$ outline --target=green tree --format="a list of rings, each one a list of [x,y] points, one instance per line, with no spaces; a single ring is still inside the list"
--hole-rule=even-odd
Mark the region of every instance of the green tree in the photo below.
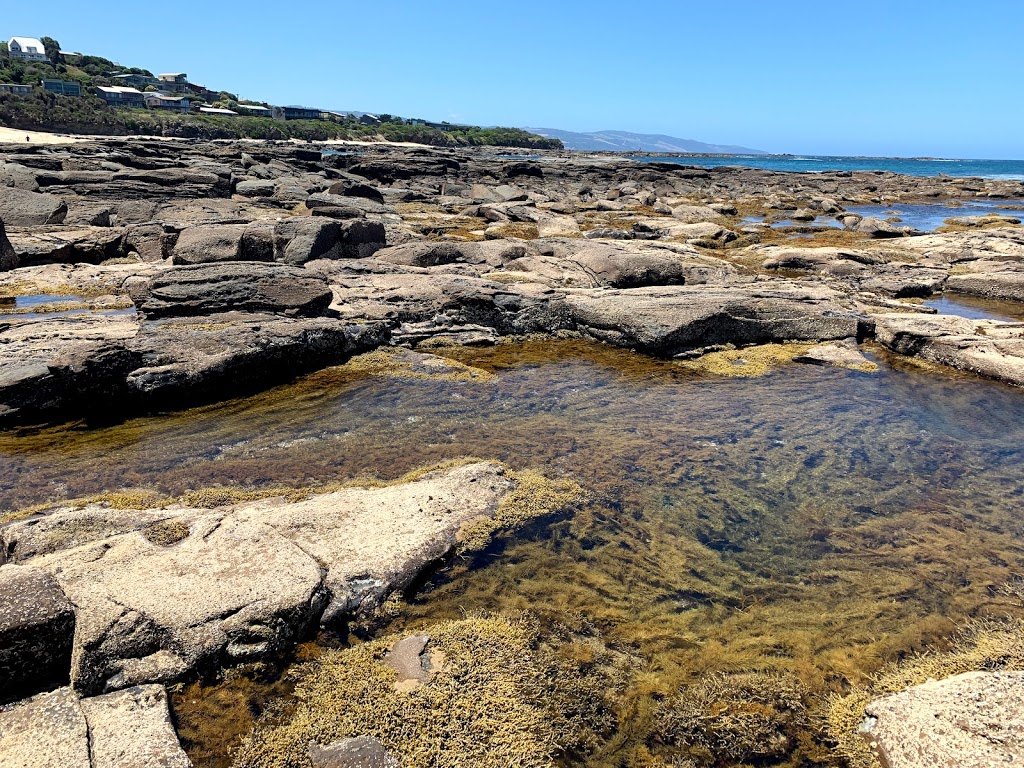
[[[55,68],[63,61],[60,53],[61,47],[59,42],[53,38],[49,37],[42,37],[40,41],[43,43],[45,53],[52,66]]]

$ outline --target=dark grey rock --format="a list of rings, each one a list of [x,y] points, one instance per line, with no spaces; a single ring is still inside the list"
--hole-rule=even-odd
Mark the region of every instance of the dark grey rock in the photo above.
[[[309,756],[313,768],[402,768],[400,761],[388,752],[379,741],[371,737],[363,736],[345,740],[323,747],[314,744],[310,745]]]
[[[286,265],[257,262],[230,262],[221,264],[204,264],[172,268],[150,280],[147,286],[135,287],[133,297],[139,311],[150,318],[205,315],[231,311],[260,312],[310,317],[322,315],[331,303],[333,295],[327,281],[306,270]]]
[[[10,226],[22,227],[63,223],[68,211],[68,207],[65,201],[53,195],[7,187],[0,196],[0,219]]]
[[[74,608],[54,578],[46,571],[15,565],[0,566],[0,702],[8,702],[59,686],[69,680],[75,621]]]

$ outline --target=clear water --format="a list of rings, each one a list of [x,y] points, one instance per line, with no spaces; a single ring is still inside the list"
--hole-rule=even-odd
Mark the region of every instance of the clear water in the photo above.
[[[643,162],[661,162],[703,167],[717,167],[730,166],[756,168],[774,171],[797,172],[842,171],[885,171],[914,176],[943,176],[996,178],[1024,180],[1024,160],[882,158],[860,157],[826,156],[756,155],[655,157],[626,155],[631,159]]]
[[[884,220],[899,218],[898,226],[908,226],[924,232],[931,232],[945,225],[946,218],[997,214],[1024,219],[1024,210],[1017,210],[1018,207],[1024,207],[1024,201],[977,201],[973,200],[942,204],[929,204],[855,205],[846,207],[847,212]],[[772,223],[773,227],[793,227],[842,228],[842,224],[832,215],[820,215],[812,222],[801,222],[788,219]],[[747,216],[742,220],[746,223],[760,223],[764,221],[764,216]]]
[[[957,294],[944,294],[923,302],[924,306],[931,307],[941,314],[953,315],[978,320],[994,320],[1004,322],[1024,322],[1024,306],[1018,303],[985,299]]]
[[[595,344],[555,342],[451,352],[460,360],[497,374],[491,382],[381,377],[337,367],[252,398],[95,430],[73,425],[0,434],[0,505],[7,508],[127,487],[146,487],[172,493],[213,485],[304,485],[372,475],[387,478],[445,459],[475,455],[578,480],[593,499],[576,517],[525,533],[473,562],[457,561],[436,576],[395,621],[399,627],[419,626],[475,610],[532,611],[544,620],[583,615],[601,629],[608,642],[632,648],[645,659],[643,683],[626,695],[635,703],[669,694],[683,682],[717,671],[781,670],[798,675],[819,697],[859,680],[903,653],[935,644],[965,617],[1004,611],[994,588],[1024,567],[1024,392],[975,378],[924,372],[882,358],[878,375],[791,364],[755,380],[700,377],[678,366]],[[628,751],[646,737],[639,723],[621,745],[621,765],[637,765]]]

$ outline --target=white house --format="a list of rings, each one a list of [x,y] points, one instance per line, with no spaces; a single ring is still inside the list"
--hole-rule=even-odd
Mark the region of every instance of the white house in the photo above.
[[[8,42],[9,53],[12,58],[34,61],[47,61],[47,58],[44,45],[40,40],[27,37],[12,37]]]
[[[228,109],[208,107],[200,107],[198,111],[202,114],[206,114],[228,116],[238,116],[237,112]]]

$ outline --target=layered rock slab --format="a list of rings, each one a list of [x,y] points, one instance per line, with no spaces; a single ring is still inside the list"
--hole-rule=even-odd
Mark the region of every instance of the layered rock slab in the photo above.
[[[71,675],[72,687],[85,694],[97,694],[143,683],[172,681],[193,670],[262,658],[285,649],[315,625],[372,608],[388,593],[407,586],[424,567],[445,555],[471,526],[496,517],[501,501],[516,485],[497,464],[478,463],[429,474],[414,482],[379,488],[349,488],[293,502],[280,497],[208,510],[181,506],[162,510],[138,510],[133,530],[100,536],[94,540],[54,551],[55,529],[69,524],[79,531],[97,518],[102,532],[110,517],[108,509],[94,505],[8,526],[0,531],[6,550],[19,563],[21,552],[51,552],[28,558],[28,565],[52,575],[76,607],[77,619]]]
[[[876,315],[876,338],[881,344],[898,353],[1016,385],[1024,385],[1024,323],[1008,323],[986,320],[976,320],[948,315],[928,315],[904,313]]]
[[[780,283],[735,287],[696,286],[662,287],[608,291],[571,291],[564,300],[579,330],[600,340],[659,355],[671,355],[727,344],[746,345],[795,340],[815,341],[834,340],[859,336],[865,318],[846,306],[839,295],[826,288]]]

